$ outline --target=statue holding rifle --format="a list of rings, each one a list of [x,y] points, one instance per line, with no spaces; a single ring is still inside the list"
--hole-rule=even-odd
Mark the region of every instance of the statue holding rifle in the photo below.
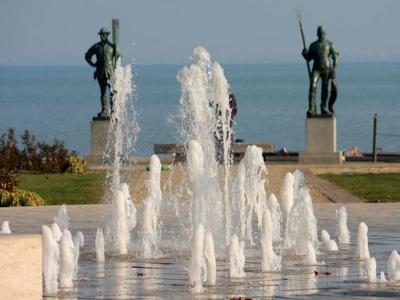
[[[110,90],[110,85],[108,81],[114,71],[117,59],[121,56],[117,48],[117,36],[119,35],[114,33],[118,31],[118,20],[113,20],[113,37],[114,43],[108,42],[108,36],[110,33],[107,28],[103,28],[99,31],[100,41],[92,46],[85,54],[85,59],[88,63],[90,65],[96,68],[94,74],[94,79],[97,79],[100,89],[101,112],[97,113],[99,118],[108,118],[108,100],[109,98],[110,114],[112,114],[113,108],[113,93],[111,90],[108,98],[107,94],[107,90]],[[96,56],[96,62],[92,61],[92,56]]]
[[[316,100],[317,85],[319,80],[321,79],[321,102],[320,107],[322,116],[329,116],[334,113],[333,106],[337,96],[337,87],[335,79],[339,53],[333,43],[325,39],[326,32],[323,26],[319,26],[317,32],[318,40],[312,43],[307,50],[304,40],[304,34],[303,37],[304,48],[302,54],[308,64],[313,59],[313,66],[311,71],[309,71],[310,80],[309,95],[309,108],[307,112],[307,117],[312,117],[317,115]],[[328,103],[328,93],[329,81],[331,81],[331,94]]]

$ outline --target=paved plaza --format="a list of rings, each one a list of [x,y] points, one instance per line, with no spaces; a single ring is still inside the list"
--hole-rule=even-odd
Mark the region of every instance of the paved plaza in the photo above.
[[[387,261],[392,250],[400,249],[400,226],[399,222],[400,204],[373,203],[375,204],[347,203],[348,227],[351,233],[351,244],[340,246],[338,252],[329,252],[320,247],[316,265],[309,266],[304,264],[304,257],[283,255],[281,271],[261,272],[261,262],[260,253],[256,250],[246,253],[245,273],[246,277],[238,279],[229,279],[229,264],[224,257],[217,257],[217,275],[216,286],[208,287],[204,284],[204,291],[197,294],[190,292],[189,277],[186,269],[190,256],[189,241],[182,241],[182,247],[187,249],[165,249],[165,257],[156,259],[138,259],[134,252],[126,255],[106,254],[106,263],[97,263],[95,251],[95,237],[97,228],[104,228],[108,218],[109,204],[91,205],[78,205],[66,206],[70,219],[70,232],[82,231],[85,237],[85,244],[80,253],[78,277],[74,282],[74,287],[67,290],[60,290],[56,295],[44,294],[42,299],[228,299],[266,299],[270,298],[279,299],[327,299],[331,298],[352,299],[364,298],[372,299],[392,297],[397,299],[400,294],[400,283],[393,281],[381,282],[379,274],[383,271],[387,277]],[[0,208],[0,221],[8,220],[13,234],[41,233],[42,224],[51,225],[60,208],[59,206],[42,207]],[[370,255],[377,260],[377,281],[372,283],[365,277],[364,262],[355,259],[357,229],[360,222],[365,222],[369,229],[368,234]],[[335,223],[335,212],[344,205],[339,203],[314,203],[314,212],[318,222],[319,232],[325,228],[334,238],[336,234]],[[168,211],[162,211],[161,216],[164,225],[162,245],[173,238],[176,221],[174,214]],[[140,216],[141,205],[136,205]]]

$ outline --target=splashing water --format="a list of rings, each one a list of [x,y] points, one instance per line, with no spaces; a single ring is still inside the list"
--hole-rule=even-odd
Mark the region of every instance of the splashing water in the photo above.
[[[267,206],[270,212],[271,216],[272,223],[273,229],[273,240],[276,241],[281,241],[282,239],[282,213],[277,199],[275,195],[271,194],[268,198],[267,202]]]
[[[187,155],[188,166],[192,165],[189,172],[193,172],[192,178],[193,190],[193,196],[198,198],[192,202],[196,206],[192,210],[200,215],[192,214],[193,226],[201,221],[207,233],[211,232],[214,237],[219,240],[225,232],[226,245],[230,239],[231,218],[230,185],[230,151],[232,135],[232,130],[230,126],[230,117],[231,113],[227,88],[227,82],[222,69],[218,63],[212,63],[209,53],[203,47],[197,47],[190,58],[193,62],[190,67],[185,67],[178,72],[177,79],[181,86],[181,92],[179,122],[180,134],[188,148]],[[195,189],[201,190],[201,193],[195,191]],[[196,145],[190,141],[197,141]],[[217,167],[221,162],[221,168]],[[222,199],[216,202],[215,199]]]
[[[120,59],[118,59],[115,70],[110,80],[110,89],[114,91],[113,96],[113,109],[108,134],[106,151],[104,161],[112,164],[112,172],[107,176],[113,178],[110,187],[112,208],[111,217],[111,221],[106,232],[106,237],[107,243],[112,251],[116,251],[121,254],[126,254],[128,251],[128,245],[130,241],[130,232],[136,225],[136,210],[132,202],[127,185],[121,182],[120,177],[121,164],[128,161],[130,154],[134,152],[137,137],[137,134],[140,130],[136,120],[136,113],[133,106],[133,97],[134,85],[132,81],[132,74],[130,64],[122,68]]]
[[[350,236],[351,238],[350,232],[347,226],[347,209],[344,205],[341,209],[337,210],[336,211],[336,227],[338,238],[339,244],[349,244],[350,242]]]
[[[60,287],[69,288],[73,286],[73,282],[72,282],[74,274],[75,264],[74,254],[75,250],[74,249],[74,245],[70,231],[68,229],[64,229],[63,234],[60,240],[60,272],[59,270]]]
[[[359,225],[358,230],[357,243],[356,258],[360,260],[365,260],[371,257],[370,256],[368,245],[368,239],[367,232],[368,234],[368,229],[367,225],[363,222],[362,221]]]
[[[272,219],[269,209],[266,209],[263,216],[262,237],[261,236],[262,256],[262,270],[263,272],[276,270],[280,270],[281,266],[281,257],[276,254],[273,249],[273,241],[274,231]]]
[[[229,277],[232,278],[239,278],[246,277],[246,273],[244,271],[245,260],[244,251],[244,247],[245,245],[243,241],[239,242],[238,237],[234,234],[231,238],[229,246]]]
[[[372,257],[373,258],[368,258],[365,263],[365,271],[368,281],[372,283],[376,281],[376,269],[377,265],[376,263],[376,259]]]
[[[54,217],[54,221],[59,227],[61,231],[62,233],[64,229],[68,229],[69,227],[69,220],[70,218],[67,211],[67,206],[64,204],[62,204],[61,208],[60,208],[56,217]]]
[[[190,285],[193,292],[198,293],[203,291],[202,280],[202,271],[204,267],[204,259],[203,255],[204,241],[204,228],[201,223],[197,224],[197,225],[192,238],[191,251],[191,258],[189,274]]]
[[[329,239],[331,240],[329,240],[325,243],[325,247],[326,251],[339,251],[338,246],[335,240]]]
[[[11,231],[9,225],[9,221],[3,221],[0,233],[5,234],[11,234]]]
[[[285,176],[285,177],[282,184],[280,194],[281,194],[282,208],[284,219],[286,221],[288,217],[290,211],[293,205],[294,197],[294,190],[293,192],[295,178],[291,172],[288,172]]]
[[[390,255],[388,259],[387,264],[388,280],[395,281],[400,281],[400,256],[396,250],[393,250]]]
[[[300,179],[298,182],[298,189],[295,185],[295,198],[293,206],[290,211],[287,222],[285,241],[285,248],[293,250],[296,255],[305,255],[309,242],[313,247],[315,252],[317,252],[318,248],[317,220],[314,214],[311,195],[310,194],[308,188],[301,186],[302,182],[302,174],[298,174]]]
[[[149,179],[145,182],[148,189],[148,196],[143,201],[142,232],[141,230],[142,238],[142,254],[144,258],[148,258],[156,256],[158,251],[157,243],[160,238],[160,224],[159,220],[161,209],[162,192],[160,186],[161,167],[161,163],[159,159],[156,155],[151,155],[150,162]]]
[[[216,283],[216,260],[214,250],[214,242],[211,234],[207,233],[204,240],[204,256],[206,261],[206,265],[207,273],[206,281],[209,286],[214,286]]]
[[[249,244],[254,245],[252,237],[252,217],[255,212],[256,215],[258,228],[261,229],[262,225],[262,216],[267,207],[267,200],[265,188],[265,178],[267,171],[262,155],[262,149],[253,145],[246,149],[244,157],[240,163],[244,165],[245,173],[244,190],[246,199],[245,214],[244,213],[245,218],[242,222],[246,224],[246,239],[251,243]]]
[[[304,260],[304,264],[309,265],[316,265],[317,263],[316,257],[316,253],[314,247],[312,243],[308,241],[306,244],[306,256]]]
[[[57,293],[58,289],[58,275],[60,254],[60,250],[59,246],[57,242],[53,237],[50,227],[43,225],[42,228],[42,238],[43,260],[43,265],[44,285],[44,289],[46,293]]]
[[[51,226],[51,231],[54,238],[57,242],[59,242],[61,238],[62,234],[62,232],[58,224],[57,223],[53,223]]]
[[[325,229],[321,231],[321,241],[324,243],[328,242],[330,240],[330,236],[328,232]]]
[[[95,240],[95,244],[96,258],[98,262],[104,262],[105,260],[105,244],[103,232],[101,228],[98,228],[97,231]]]

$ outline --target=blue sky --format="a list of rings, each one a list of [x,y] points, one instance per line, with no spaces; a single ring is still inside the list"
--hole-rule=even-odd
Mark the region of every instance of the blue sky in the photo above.
[[[400,61],[400,40],[398,32],[400,25],[400,0],[394,0],[310,0],[306,1],[232,0],[107,0],[70,0],[66,1],[52,0],[0,0],[0,28],[2,28],[2,41],[0,45],[0,65],[85,65],[84,54],[90,46],[100,40],[97,34],[101,27],[108,27],[111,31],[111,21],[114,17],[120,20],[120,49],[123,55],[123,64],[134,62],[138,64],[161,63],[187,64],[194,48],[201,45],[209,51],[213,60],[223,64],[230,63],[268,63],[301,62],[302,41],[295,11],[299,8],[302,13],[307,45],[316,39],[316,30],[319,25],[324,25],[327,31],[327,38],[335,43],[340,53],[340,61]]]

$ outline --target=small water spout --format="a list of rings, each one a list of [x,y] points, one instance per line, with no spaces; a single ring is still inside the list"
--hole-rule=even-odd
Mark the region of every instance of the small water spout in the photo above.
[[[330,239],[330,235],[324,228],[321,232],[321,241],[324,243],[328,242]]]
[[[1,229],[0,233],[5,234],[11,234],[11,231],[9,225],[9,221],[3,221],[2,225],[2,229]]]
[[[339,244],[349,244],[351,235],[349,230],[347,226],[347,209],[344,205],[341,209],[337,210],[336,211],[336,229],[338,237]]]
[[[365,263],[365,270],[366,276],[369,282],[371,283],[376,282],[376,269],[377,265],[376,263],[376,259],[372,257],[373,258],[368,258]]]
[[[244,242],[242,241],[239,243],[238,237],[234,234],[231,238],[229,246],[229,277],[232,278],[239,278],[246,277],[246,273],[244,271],[245,260],[244,249]]]
[[[261,241],[262,251],[262,270],[263,272],[276,270],[280,270],[281,266],[281,257],[276,254],[273,249],[273,241],[274,231],[271,214],[269,210],[270,209],[266,209],[263,216],[263,221]]]
[[[71,234],[68,229],[64,229],[63,234],[60,240],[60,269],[59,273],[60,287],[68,288],[73,287],[73,281],[75,266],[75,256],[74,258],[75,251],[73,242]]]
[[[118,253],[123,254],[127,254],[128,250],[128,246],[130,239],[130,235],[128,229],[125,199],[124,195],[122,191],[118,190],[115,195],[113,202],[114,222],[113,233],[113,237],[115,240],[115,246]]]
[[[325,243],[325,247],[326,251],[338,251],[339,249],[337,244],[335,240],[334,240],[331,239],[326,242]]]
[[[202,224],[198,224],[195,230],[192,238],[191,249],[191,259],[189,272],[189,276],[191,291],[197,293],[202,292],[203,288],[202,281],[202,270],[204,267],[204,258],[203,254],[204,242],[204,228]]]
[[[400,256],[396,250],[393,250],[390,255],[388,259],[387,264],[388,280],[395,281],[400,281]]]
[[[367,225],[363,222],[362,221],[359,225],[358,230],[357,243],[356,258],[360,260],[365,260],[371,257],[370,256],[368,245],[368,239],[367,232],[368,234],[368,229]]]
[[[216,260],[214,250],[214,242],[211,233],[207,233],[205,237],[204,244],[204,256],[206,261],[207,275],[207,280],[206,278],[207,285],[212,286],[216,285]]]
[[[306,245],[306,256],[304,260],[304,264],[309,265],[316,265],[317,263],[316,257],[316,253],[314,247],[312,243],[308,241]]]
[[[317,252],[318,248],[317,220],[314,214],[311,196],[307,187],[301,187],[299,188],[295,188],[296,193],[295,196],[295,200],[292,208],[291,208],[287,222],[285,238],[285,247],[294,251],[298,255],[306,255],[308,244],[309,241],[313,247],[315,252]]]
[[[142,254],[144,258],[150,258],[157,255],[158,247],[158,241],[160,234],[160,226],[159,219],[161,211],[161,206],[162,194],[160,185],[161,167],[161,163],[159,159],[156,155],[151,155],[150,162],[149,179],[145,182],[148,189],[148,196],[143,200],[142,221]]]
[[[57,223],[53,223],[51,226],[51,231],[54,238],[57,242],[59,242],[61,238],[62,234],[62,232],[58,224]]]
[[[54,238],[51,230],[49,226],[43,225],[42,228],[42,237],[43,259],[43,265],[44,285],[44,289],[46,293],[57,293],[58,289],[58,277],[60,254],[60,250],[59,246],[57,242]]]
[[[101,228],[97,228],[97,231],[95,240],[95,244],[96,258],[98,262],[104,262],[105,260],[105,242],[103,232]]]
[[[67,211],[67,206],[64,204],[62,204],[60,208],[56,217],[54,217],[54,221],[59,227],[62,233],[64,230],[69,228],[69,220],[70,218]]]
[[[285,176],[280,190],[282,206],[283,215],[285,222],[287,221],[289,213],[293,205],[294,197],[294,182],[295,178],[291,172],[288,172]]]
[[[273,229],[273,240],[276,241],[281,241],[282,239],[282,213],[277,199],[275,195],[273,193],[268,197],[267,202],[267,206],[270,212]]]

